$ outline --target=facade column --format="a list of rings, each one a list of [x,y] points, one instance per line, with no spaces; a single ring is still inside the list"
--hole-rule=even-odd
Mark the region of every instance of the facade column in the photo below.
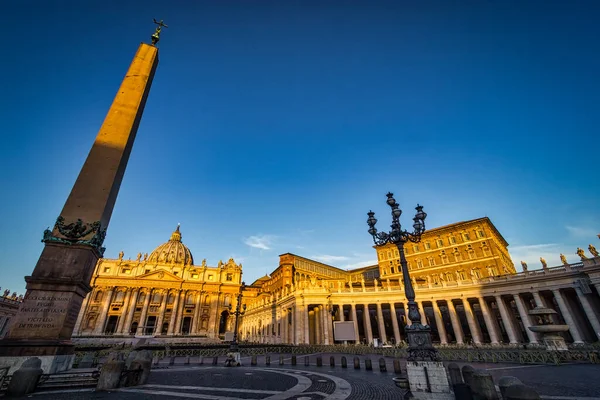
[[[168,290],[163,290],[161,296],[162,296],[160,310],[159,308],[159,313],[156,324],[154,334],[157,335],[161,335],[162,333],[162,327],[164,320],[164,316],[166,308],[168,297]]]
[[[141,335],[145,334],[146,322],[148,309],[149,305],[152,295],[153,289],[149,289],[145,298],[137,330],[136,335]]]
[[[530,317],[527,313],[527,311],[519,294],[512,294],[515,301],[522,321],[528,338],[529,339],[529,343],[533,344],[537,344],[538,342],[535,332],[532,331],[528,328],[533,325],[531,323]]]
[[[448,309],[455,336],[456,342],[458,344],[464,344],[464,338],[462,328],[457,314],[456,309],[452,300],[447,300]]]
[[[180,299],[177,312],[177,317],[176,317],[174,334],[177,335],[181,334],[181,328],[183,317],[183,312],[186,299],[185,299],[187,292],[188,291],[183,290],[180,294]],[[218,321],[217,323],[217,333],[218,331]],[[218,302],[217,300],[217,304],[218,306]],[[214,305],[214,300],[213,303]],[[218,315],[218,310],[217,313]]]
[[[400,343],[401,339],[398,323],[398,321],[395,308],[394,303],[390,303],[390,309],[392,321],[394,337],[396,345]]]
[[[197,295],[195,305],[194,314],[191,329],[191,334],[195,336],[198,332],[199,321],[200,315],[201,302],[202,292],[198,292]],[[239,328],[242,329],[244,328]]]
[[[176,291],[174,295],[174,302],[172,308],[169,324],[168,329],[167,335],[173,335],[175,331],[175,328],[177,316],[177,312],[179,304],[182,291],[181,290],[178,292]]]
[[[594,331],[597,340],[600,340],[600,322],[597,317],[592,306],[591,305],[588,299],[582,291],[580,287],[576,286],[575,289],[578,297],[581,303],[583,309]]]
[[[111,287],[106,293],[106,296],[103,301],[101,311],[100,309],[99,314],[94,331],[93,330],[93,335],[102,335],[106,321],[115,287]]]
[[[512,319],[511,319],[505,304],[500,294],[495,296],[497,306],[499,310],[501,317],[502,322],[509,337],[509,344],[517,344],[518,342],[515,331],[513,326]]]
[[[545,307],[545,305],[542,298],[541,297],[539,292],[535,291],[536,292],[532,292],[533,297],[536,304],[536,307]]]
[[[582,337],[578,327],[575,322],[571,313],[559,289],[552,290],[552,291],[564,320],[569,327],[569,331],[574,341],[574,344],[584,344]]]
[[[356,305],[352,302],[351,307],[352,318],[354,325],[354,331],[356,340],[355,341],[356,344],[360,343],[359,331],[358,326],[357,314],[356,309]]]
[[[467,319],[469,327],[474,344],[480,345],[482,341],[480,328],[468,299],[463,299],[463,305]]]
[[[436,300],[433,300],[432,303],[434,314],[435,319],[439,336],[440,336],[440,343],[443,345],[447,345],[448,343],[447,335],[442,315]]]
[[[92,290],[84,299],[74,327],[73,334],[73,336],[80,335],[80,328],[82,321],[84,317],[87,313],[87,306],[89,303],[90,298],[96,293]],[[1,334],[2,327],[2,323],[0,323],[0,332]]]
[[[376,303],[378,324],[379,334],[380,338],[379,338],[381,345],[387,343],[387,336],[385,330],[385,324],[383,314],[382,307],[380,303]]]
[[[491,317],[489,309],[486,300],[482,297],[478,298],[479,303],[489,335],[490,336],[491,344],[495,345],[499,345],[499,335],[497,331],[497,327],[495,321]]]
[[[126,293],[121,311],[121,315],[118,322],[117,328],[115,332],[117,334],[121,334],[124,325],[127,318],[128,312],[128,308],[130,297],[131,299],[132,288],[128,288],[126,292]]]
[[[120,333],[125,335],[129,335],[132,322],[136,307],[140,288],[133,288],[128,307],[126,311],[127,312],[127,316]]]
[[[330,344],[334,344],[333,335],[332,316],[329,310],[325,307],[323,309],[324,330],[325,340],[325,344],[329,345]]]
[[[309,313],[308,309],[309,305],[306,305],[302,307],[303,317],[304,325],[303,323],[304,337],[304,343],[306,344],[310,344],[310,339],[309,328],[310,330],[309,323]]]
[[[344,323],[345,319],[343,305],[344,304],[339,304],[338,307],[339,321]],[[332,337],[331,342],[331,344],[335,344],[335,340],[333,335]],[[347,345],[347,341],[345,339],[342,344]]]
[[[368,304],[365,304],[364,307],[363,317],[364,323],[365,333],[367,340],[367,344],[371,344],[373,342],[373,338],[371,326],[371,322]]]

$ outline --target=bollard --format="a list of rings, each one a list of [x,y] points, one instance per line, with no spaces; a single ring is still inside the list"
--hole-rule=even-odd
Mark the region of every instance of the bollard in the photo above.
[[[159,364],[160,358],[158,356],[154,356],[153,360],[152,364],[153,362],[153,365],[158,366]]]
[[[291,364],[292,366],[296,366],[297,364],[297,359],[296,355],[292,355],[291,358]]]
[[[266,355],[265,358],[265,364],[266,366],[270,366],[271,360],[271,359],[270,355]]]
[[[37,357],[33,357],[24,361],[20,368],[16,371],[13,374],[7,389],[7,397],[19,397],[33,392],[35,389],[43,372],[41,368],[41,359]]]
[[[280,355],[279,358],[279,365],[284,365],[284,359],[283,355]]]
[[[517,384],[510,386],[506,389],[505,396],[505,400],[539,400],[540,398],[539,394],[532,388],[528,386],[521,384]]]
[[[341,367],[343,368],[347,368],[347,360],[345,356],[342,356],[341,359]]]
[[[472,382],[472,376],[475,372],[475,370],[472,366],[468,365],[466,365],[462,367],[462,374],[464,381],[467,385],[471,386]]]
[[[471,389],[466,383],[461,382],[453,385],[454,394],[456,400],[473,400],[473,397]]]
[[[330,356],[330,367],[335,367],[335,358],[334,356]]]
[[[203,356],[200,356],[199,359],[199,365],[203,365]]]
[[[384,358],[380,358],[379,360],[379,364],[380,372],[387,372],[387,368],[385,359]]]
[[[219,358],[218,356],[214,356],[212,361],[212,365],[217,365],[218,363],[218,358]]]
[[[393,362],[394,369],[394,373],[399,374],[401,374],[401,367],[400,360],[398,359],[394,359]]]
[[[471,383],[470,385],[474,398],[479,400],[499,400],[493,379],[490,373],[480,370],[476,370],[473,374],[471,378]]]
[[[251,366],[256,366],[257,364],[257,357],[256,355],[252,355],[251,360]]]
[[[460,367],[455,363],[450,363],[447,368],[448,370],[451,385],[455,385],[463,382],[462,373],[461,375]]]
[[[117,388],[120,382],[122,373],[125,368],[125,361],[120,353],[111,353],[107,362],[103,364],[101,369],[96,388],[96,391],[104,391],[113,389]]]
[[[304,364],[305,366],[309,366],[310,365],[309,362],[309,356],[305,356],[304,359]]]
[[[354,363],[354,369],[360,369],[360,361],[358,357],[354,357],[353,361]]]
[[[316,363],[318,367],[322,367],[323,363],[322,360],[322,356],[317,356],[316,361]]]
[[[506,397],[506,392],[507,388],[513,385],[519,384],[523,384],[522,383],[518,378],[511,376],[504,376],[499,379],[498,384],[501,394],[502,398],[505,399]]]
[[[135,370],[141,369],[143,371],[139,374],[133,374],[127,375],[122,383],[122,386],[133,386],[142,385],[146,383],[150,374],[152,358],[152,352],[149,350],[142,350],[136,354],[134,359],[131,362],[128,369]]]
[[[170,358],[169,365],[170,366],[174,365],[175,359],[175,357],[173,356]]]
[[[364,363],[365,361],[365,370],[370,371],[372,371],[372,364],[370,358],[365,358]]]

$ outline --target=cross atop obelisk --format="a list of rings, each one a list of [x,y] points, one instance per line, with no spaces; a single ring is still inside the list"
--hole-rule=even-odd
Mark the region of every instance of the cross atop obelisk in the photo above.
[[[0,341],[0,366],[10,366],[12,372],[27,358],[34,356],[41,358],[44,373],[52,373],[70,368],[75,353],[70,340],[83,298],[91,291],[90,280],[98,260],[103,254],[103,243],[109,223],[158,63],[158,50],[156,46],[142,43],[139,47],[99,131],[77,179],[53,228],[44,232],[43,241],[45,246],[31,276],[26,277],[27,291],[16,317],[12,318],[6,338]],[[161,27],[166,27],[161,20],[152,40],[154,45],[158,41]]]
[[[160,35],[162,26],[163,27],[168,28],[168,27],[162,20],[159,22],[155,19],[153,19],[154,24],[158,25],[154,33],[151,37],[152,43],[152,45],[156,45],[160,40]]]

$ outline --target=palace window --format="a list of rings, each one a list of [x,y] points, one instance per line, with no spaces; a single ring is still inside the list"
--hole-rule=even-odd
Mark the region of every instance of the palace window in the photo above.
[[[191,276],[192,279],[198,279],[199,275],[196,273],[192,273]]]
[[[122,269],[122,273],[128,275],[132,274],[131,273],[131,270],[127,268],[123,268],[125,269]]]
[[[213,281],[214,277],[212,274],[209,274],[208,276],[208,280],[211,281]]]
[[[394,274],[395,272],[395,271],[394,267],[391,267],[391,273]]]
[[[438,239],[436,240],[437,244],[438,249],[439,248],[443,247],[444,244],[442,239]]]
[[[388,251],[387,254],[387,258],[390,259],[392,258],[392,254],[391,251]]]
[[[469,241],[470,239],[470,235],[467,233],[463,233],[462,236],[463,236],[463,240],[465,241]]]
[[[482,230],[478,230],[477,232],[477,236],[480,238],[484,238],[485,236],[484,232]]]
[[[379,255],[380,259],[382,260],[386,260],[385,252],[380,252]]]
[[[428,250],[432,247],[431,246],[429,242],[425,242],[424,245],[425,249]]]
[[[233,281],[233,274],[229,273],[227,273],[226,276],[226,281]]]
[[[429,263],[429,266],[435,266],[435,261],[433,257],[429,257],[428,259]]]
[[[110,267],[105,267],[104,269],[104,273],[109,273],[110,271]]]
[[[395,257],[399,257],[399,253],[397,249],[393,252],[395,253]]]
[[[146,274],[150,273],[150,269],[145,269],[145,274]]]
[[[413,249],[415,253],[419,251],[419,249],[418,245],[414,245],[413,248]]]
[[[417,261],[417,268],[419,268],[419,269],[423,267],[422,261],[419,259]]]
[[[448,263],[448,256],[446,254],[445,250],[442,250],[440,255],[442,260],[443,265],[444,264]]]
[[[449,239],[450,244],[454,245],[455,243],[456,245],[456,238],[453,236],[452,235]]]
[[[459,271],[460,280],[465,280],[465,274],[462,270],[460,273]]]

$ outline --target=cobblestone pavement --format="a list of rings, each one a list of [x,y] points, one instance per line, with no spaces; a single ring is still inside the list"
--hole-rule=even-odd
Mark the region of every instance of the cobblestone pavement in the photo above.
[[[360,356],[360,371],[353,368],[353,356],[346,356],[349,368],[341,369],[340,362],[342,355],[334,353],[336,367],[329,367],[330,354],[322,354],[323,366],[316,367],[316,355],[309,356],[310,367],[304,366],[304,356],[297,356],[297,366],[290,366],[291,355],[284,355],[284,366],[279,366],[279,356],[271,356],[271,366],[265,366],[265,357],[258,357],[258,366],[250,366],[250,358],[243,358],[244,367],[235,368],[223,368],[224,358],[219,359],[216,366],[211,365],[212,359],[206,360],[200,366],[198,358],[192,358],[189,365],[183,365],[185,359],[175,360],[175,365],[170,365],[167,359],[153,370],[147,385],[120,389],[112,393],[84,392],[36,394],[36,399],[63,399],[68,400],[91,399],[173,399],[190,398],[212,400],[254,399],[259,400],[281,400],[285,399],[312,400],[330,399],[335,400],[357,400],[400,399],[402,391],[393,384],[393,358],[386,358],[387,372],[379,372],[379,356],[367,356],[373,362],[373,371],[366,371],[364,367],[365,356]],[[488,370],[497,382],[500,377],[508,375],[517,377],[524,383],[537,389],[543,398],[550,400],[569,399],[600,400],[600,365],[564,365],[560,366],[472,363],[472,367]],[[401,370],[405,371],[405,361]]]

